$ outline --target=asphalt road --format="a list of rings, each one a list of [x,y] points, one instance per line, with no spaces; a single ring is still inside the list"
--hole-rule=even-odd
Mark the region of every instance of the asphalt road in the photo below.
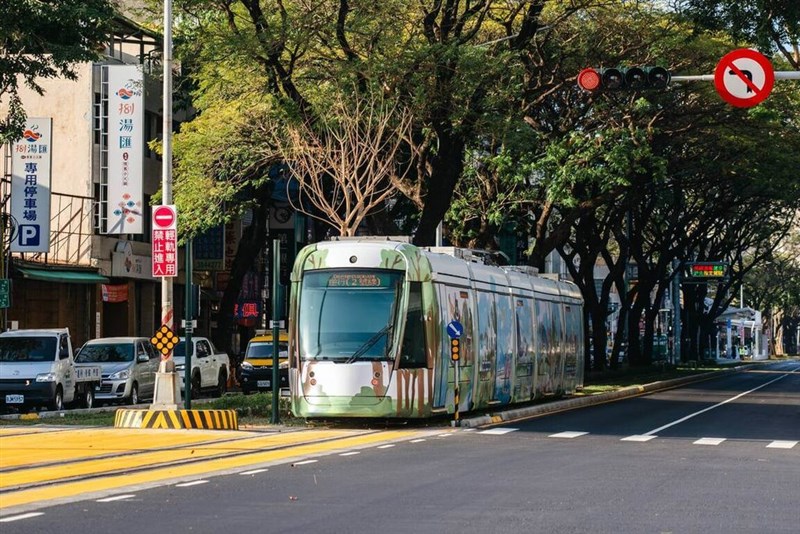
[[[630,533],[796,533],[800,526],[800,361],[771,365],[657,393],[485,428],[434,431],[422,437],[295,458],[289,463],[254,464],[222,476],[200,476],[147,489],[123,489],[107,497],[48,507],[0,519],[2,534],[69,532],[95,533],[188,532],[439,533],[575,532]]]

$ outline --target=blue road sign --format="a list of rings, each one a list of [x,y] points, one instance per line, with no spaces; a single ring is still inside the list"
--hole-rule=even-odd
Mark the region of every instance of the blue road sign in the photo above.
[[[456,320],[452,320],[447,326],[447,332],[449,336],[453,339],[459,338],[463,333],[464,329],[460,322]]]

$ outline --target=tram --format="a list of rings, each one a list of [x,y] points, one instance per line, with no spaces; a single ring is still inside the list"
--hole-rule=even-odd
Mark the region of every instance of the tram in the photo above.
[[[446,247],[420,248],[397,238],[342,238],[306,246],[299,253],[292,269],[289,309],[290,384],[292,413],[299,418],[424,418],[456,411],[455,398],[459,400],[458,413],[532,401],[549,396],[571,394],[583,386],[583,342],[582,297],[574,284],[537,275],[531,267],[488,265],[470,250]],[[451,356],[451,323],[460,325],[460,355],[457,362]]]

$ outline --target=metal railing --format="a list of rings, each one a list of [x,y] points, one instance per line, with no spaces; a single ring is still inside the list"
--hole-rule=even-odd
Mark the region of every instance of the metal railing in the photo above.
[[[92,197],[81,196],[52,192],[51,197],[50,248],[49,253],[14,253],[10,255],[30,260],[47,263],[89,266],[91,258],[91,245],[93,233],[94,201]],[[8,247],[15,237],[17,224],[10,212],[10,176],[3,176],[0,199],[0,220],[3,224],[3,251],[7,251]]]

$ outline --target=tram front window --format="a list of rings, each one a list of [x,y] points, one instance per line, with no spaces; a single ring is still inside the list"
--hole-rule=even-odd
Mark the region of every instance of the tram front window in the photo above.
[[[402,272],[379,270],[330,271],[322,270],[304,272],[299,301],[299,342],[301,358],[308,360],[329,360],[348,363],[365,360],[384,360],[390,358],[391,342],[403,276]]]

